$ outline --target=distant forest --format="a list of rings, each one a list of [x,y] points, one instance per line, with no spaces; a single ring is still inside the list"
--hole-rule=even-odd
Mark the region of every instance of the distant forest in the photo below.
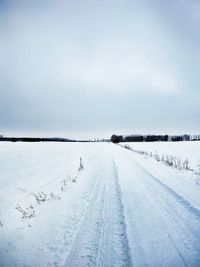
[[[52,137],[48,138],[44,137],[45,138],[33,137],[5,137],[1,135],[0,136],[0,141],[18,142],[90,142],[92,141],[84,140],[79,140],[71,139],[56,137]]]
[[[71,139],[59,137],[52,137],[48,138],[46,137],[42,138],[38,137],[6,137],[2,135],[0,135],[0,141],[19,142],[110,142],[110,141],[114,143],[125,142],[150,142],[161,141],[165,142],[172,141],[193,141],[200,140],[200,135],[191,135],[187,134],[181,135],[129,135],[125,136],[121,135],[117,135],[113,134],[111,138],[105,139]]]
[[[200,135],[193,135],[186,134],[182,135],[131,135],[127,136],[119,135],[112,135],[111,140],[113,143],[126,142],[150,142],[161,141],[165,142],[172,141],[193,141],[200,140]]]

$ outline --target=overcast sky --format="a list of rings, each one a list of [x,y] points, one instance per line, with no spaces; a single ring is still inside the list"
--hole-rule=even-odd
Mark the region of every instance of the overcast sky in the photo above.
[[[113,133],[196,133],[200,131],[200,0],[194,0],[89,0],[0,0],[0,130],[2,134],[35,134],[73,136],[109,136]]]

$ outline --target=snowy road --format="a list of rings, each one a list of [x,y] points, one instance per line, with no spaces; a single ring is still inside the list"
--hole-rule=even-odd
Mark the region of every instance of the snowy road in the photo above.
[[[135,163],[133,160],[126,158],[122,169],[118,162],[119,170],[119,177],[123,194],[123,199],[127,229],[127,233],[131,254],[132,261],[134,266],[200,266],[200,211],[190,206],[188,202],[163,183],[157,178],[148,173],[143,167]],[[123,175],[125,165],[128,175]]]
[[[128,157],[120,155],[115,155],[117,159],[110,159],[110,165],[105,176],[101,177],[89,207],[65,265],[70,267],[75,266],[200,266],[200,212],[192,207],[188,203],[160,181]]]
[[[129,247],[126,232],[126,227],[124,215],[124,208],[121,197],[121,193],[118,178],[116,172],[115,165],[111,165],[108,172],[99,178],[86,213],[67,260],[64,266],[128,266],[132,266],[131,259],[129,252]],[[111,168],[112,173],[109,172]]]
[[[89,158],[88,163],[89,172],[85,173],[78,183],[70,187],[71,194],[65,195],[65,201],[54,202],[52,209],[62,210],[61,214],[57,213],[54,220],[50,212],[51,222],[45,226],[46,220],[41,221],[42,215],[33,220],[31,231],[28,235],[29,241],[26,248],[26,237],[25,233],[22,247],[20,242],[10,238],[9,242],[14,242],[15,250],[15,255],[7,249],[7,255],[3,249],[4,245],[0,243],[0,254],[3,258],[2,265],[9,266],[63,266],[68,267],[83,266],[102,266],[106,267],[135,266],[200,266],[200,212],[198,208],[193,206],[185,197],[176,192],[173,188],[165,183],[162,179],[151,174],[144,165],[135,160],[130,151],[111,144],[104,144],[101,146],[95,145],[86,152],[84,156]],[[38,242],[34,242],[35,235],[34,230],[40,223],[45,230]],[[14,260],[6,262],[6,255]],[[29,253],[25,251],[30,249],[30,244],[32,249]]]

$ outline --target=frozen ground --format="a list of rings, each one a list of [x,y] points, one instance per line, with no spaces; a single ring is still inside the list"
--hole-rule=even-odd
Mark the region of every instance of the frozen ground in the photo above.
[[[131,143],[133,142],[124,143],[122,144],[126,144],[132,147],[133,149],[138,150],[143,150],[149,152],[156,153],[160,155],[169,155],[174,156],[181,159],[182,160],[189,159],[190,166],[194,169],[196,170],[198,168],[198,164],[200,167],[200,141],[188,141],[184,142],[149,142]]]
[[[189,172],[181,172],[116,145],[105,143],[38,143],[34,144],[22,143],[0,143],[0,223],[0,266],[35,266],[64,266],[69,267],[84,266],[177,266],[200,266],[200,187]],[[38,196],[42,192],[47,195],[44,200],[38,203],[34,195]],[[180,151],[185,143],[173,144],[176,151]],[[193,144],[188,142],[187,153],[194,151]],[[25,211],[25,216],[16,209],[17,205]],[[195,161],[199,160],[198,152]],[[83,167],[81,169],[80,156]],[[146,150],[146,146],[140,149]]]

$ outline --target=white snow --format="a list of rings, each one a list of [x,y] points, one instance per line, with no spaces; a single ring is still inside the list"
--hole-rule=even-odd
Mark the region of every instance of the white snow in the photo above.
[[[186,159],[188,159],[191,167],[196,170],[198,168],[198,164],[200,167],[200,141],[186,141],[184,142],[138,142],[132,143],[134,142],[123,143],[123,145],[125,144],[129,146],[135,150],[141,150],[167,156],[167,155],[174,156],[181,159],[182,161]]]
[[[200,266],[200,187],[190,172],[181,172],[119,146],[108,143],[2,143],[0,145],[0,223],[0,266],[5,267],[20,266],[64,266],[68,267],[85,266],[195,266]],[[165,143],[139,144],[130,144],[136,149],[146,150],[149,144],[149,151],[155,149],[164,153],[174,154],[189,158],[195,166],[198,162],[198,152],[192,142],[185,143],[180,143],[169,144],[171,151],[166,150]],[[23,218],[20,212],[14,208],[18,205],[23,208],[26,212],[35,211],[35,216],[30,218]],[[38,204],[33,194],[37,194],[42,192],[47,193],[47,200]],[[83,164],[83,170],[79,169],[81,156]]]

